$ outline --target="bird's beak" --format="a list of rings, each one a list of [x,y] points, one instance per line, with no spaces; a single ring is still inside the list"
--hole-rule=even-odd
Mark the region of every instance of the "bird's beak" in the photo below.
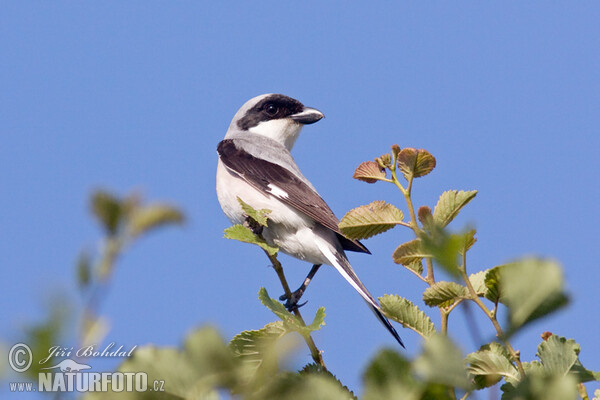
[[[302,124],[311,124],[316,122],[323,118],[324,114],[316,109],[308,107],[304,107],[302,111],[298,113],[294,114],[290,116],[291,119]]]

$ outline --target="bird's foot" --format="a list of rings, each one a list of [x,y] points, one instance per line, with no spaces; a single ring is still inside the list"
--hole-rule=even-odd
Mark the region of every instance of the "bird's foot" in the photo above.
[[[245,226],[250,229],[253,233],[261,237],[263,230],[264,227],[252,218],[248,216],[247,216],[244,222],[244,226]]]
[[[308,302],[306,302],[299,304],[298,303],[304,292],[304,289],[299,289],[291,293],[289,297],[285,294],[279,297],[279,301],[285,301],[283,304],[289,312],[290,312],[303,306]]]

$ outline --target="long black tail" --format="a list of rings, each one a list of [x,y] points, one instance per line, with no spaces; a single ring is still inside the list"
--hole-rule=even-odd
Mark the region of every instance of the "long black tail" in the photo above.
[[[349,262],[343,254],[340,254],[331,261],[333,265],[338,271],[355,289],[363,298],[367,303],[379,320],[398,342],[404,349],[405,347],[397,332],[388,319],[383,314],[379,305],[362,283],[354,271]]]

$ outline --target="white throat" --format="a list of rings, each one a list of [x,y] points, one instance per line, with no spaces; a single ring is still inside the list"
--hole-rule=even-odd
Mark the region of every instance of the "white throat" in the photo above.
[[[248,131],[252,133],[261,135],[272,139],[280,143],[289,151],[292,149],[298,137],[303,125],[290,119],[285,118],[283,119],[279,119],[260,122],[257,126],[250,128]]]

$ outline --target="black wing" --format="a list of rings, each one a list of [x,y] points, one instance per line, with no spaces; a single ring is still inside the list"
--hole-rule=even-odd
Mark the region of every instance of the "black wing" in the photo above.
[[[310,187],[288,170],[277,164],[257,158],[238,147],[232,139],[225,139],[218,144],[217,149],[220,158],[226,167],[234,171],[255,188],[263,192],[269,193],[284,203],[312,218],[320,224],[336,233],[342,245],[344,250],[370,253],[367,248],[358,241],[346,238],[340,231],[338,227],[339,221],[322,198]],[[269,186],[270,184],[274,185],[285,192],[288,196],[278,195],[277,191],[273,192]]]

